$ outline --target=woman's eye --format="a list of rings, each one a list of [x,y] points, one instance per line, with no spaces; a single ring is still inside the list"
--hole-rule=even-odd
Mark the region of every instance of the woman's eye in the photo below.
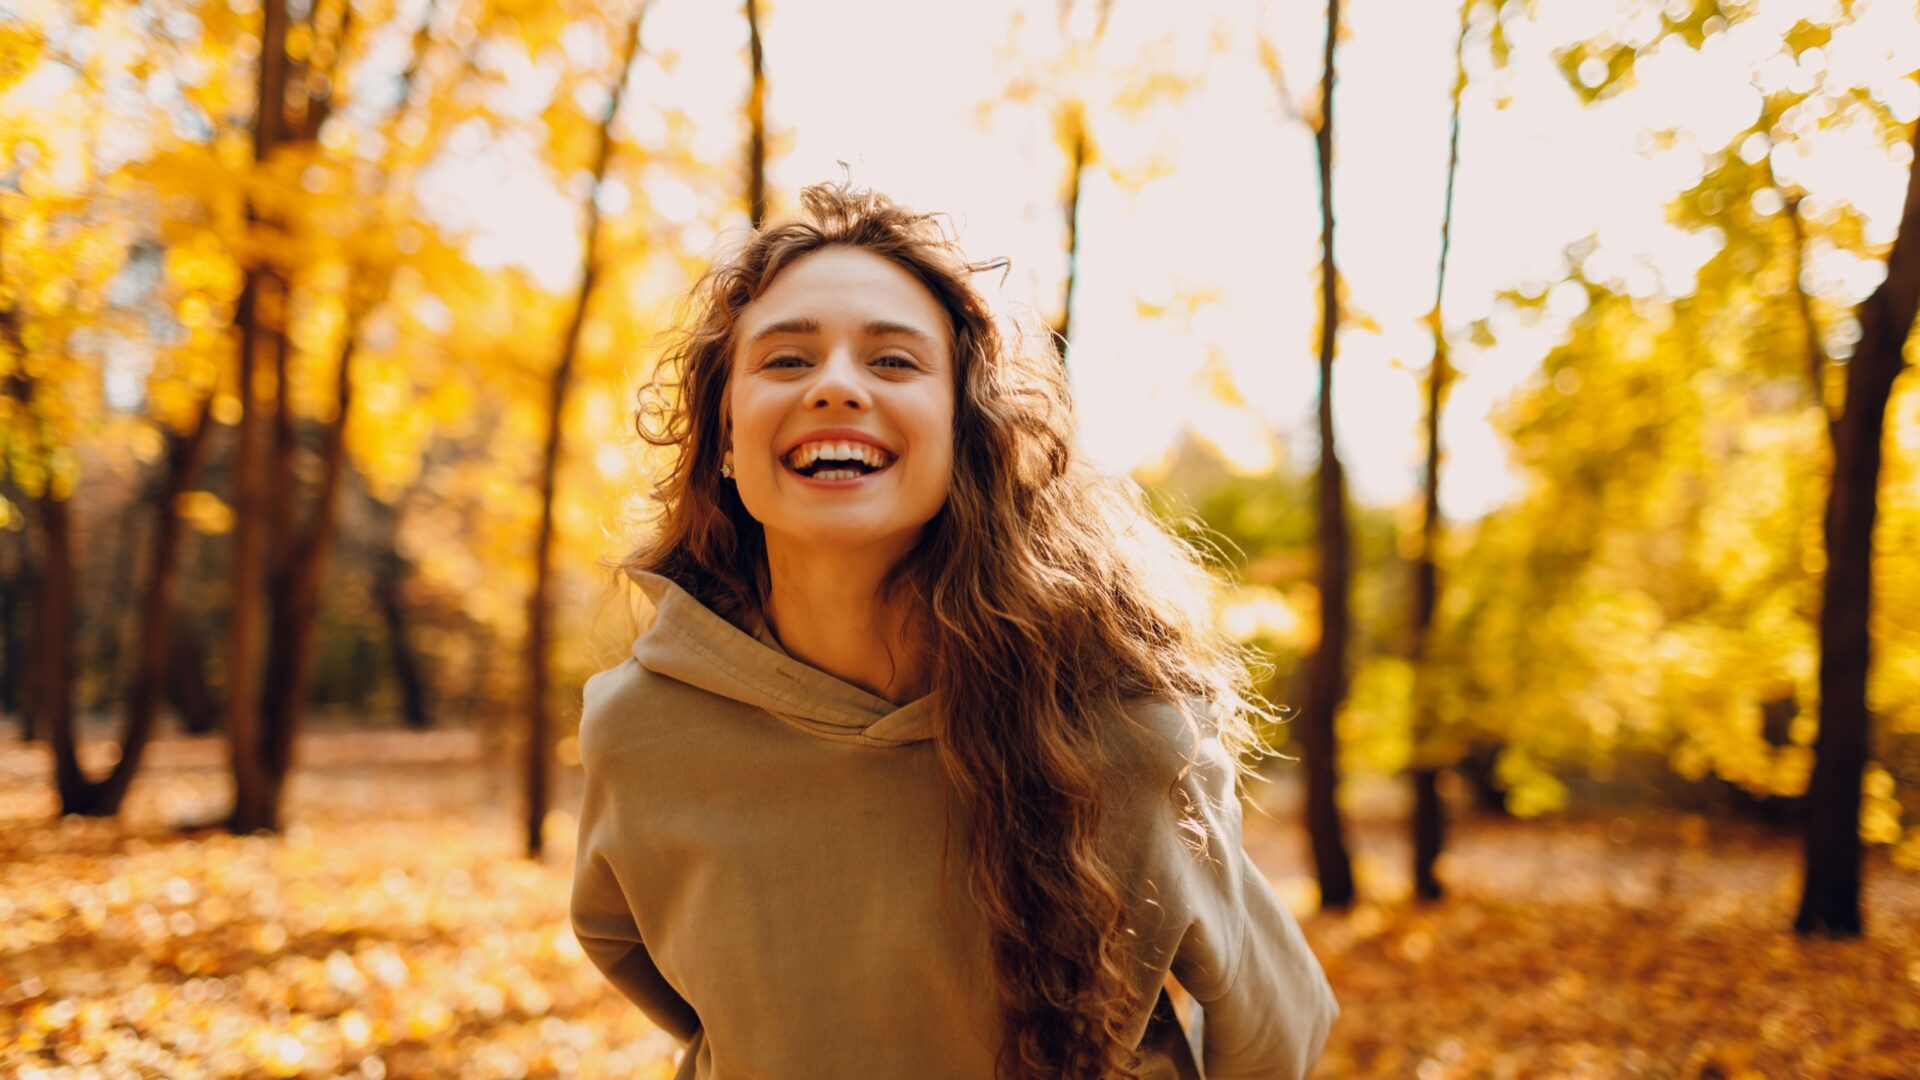
[[[877,358],[874,362],[878,364],[907,368],[911,368],[915,366],[914,362],[909,358],[898,355],[886,355]]]
[[[804,358],[797,355],[785,354],[769,358],[762,366],[770,368],[786,367],[805,364]]]

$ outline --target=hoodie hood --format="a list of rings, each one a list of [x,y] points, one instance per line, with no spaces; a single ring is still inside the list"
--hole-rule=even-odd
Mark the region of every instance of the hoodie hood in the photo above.
[[[822,739],[879,747],[894,747],[932,740],[937,729],[938,695],[929,695],[900,706],[790,656],[731,623],[665,576],[637,569],[628,573],[655,606],[654,620],[633,643],[632,655],[646,670],[762,710],[780,722]]]

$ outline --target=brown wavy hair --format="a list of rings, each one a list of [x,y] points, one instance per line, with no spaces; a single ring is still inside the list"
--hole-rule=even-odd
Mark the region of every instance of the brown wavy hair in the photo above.
[[[1109,766],[1101,728],[1119,720],[1124,700],[1146,697],[1172,700],[1195,726],[1194,700],[1210,702],[1218,733],[1237,758],[1258,746],[1256,718],[1272,716],[1251,691],[1250,656],[1222,636],[1211,621],[1206,553],[1162,529],[1131,484],[1099,475],[1076,454],[1067,374],[1050,338],[1002,329],[970,278],[993,264],[967,263],[938,215],[916,213],[876,193],[836,182],[802,190],[803,218],[765,226],[712,266],[685,298],[674,339],[641,395],[636,427],[644,441],[670,452],[657,483],[655,532],[620,568],[658,572],[730,619],[762,610],[766,587],[764,533],[720,474],[735,326],[744,308],[797,260],[829,246],[850,246],[886,257],[916,276],[950,316],[954,353],[953,471],[949,498],[883,585],[883,602],[909,604],[943,715],[937,742],[951,824],[961,821],[971,887],[987,923],[1005,1034],[996,1067],[1002,1077],[1134,1077],[1140,1061],[1127,1036],[1146,1008],[1136,984],[1124,885],[1096,845]],[[1186,807],[1188,832],[1205,837]]]

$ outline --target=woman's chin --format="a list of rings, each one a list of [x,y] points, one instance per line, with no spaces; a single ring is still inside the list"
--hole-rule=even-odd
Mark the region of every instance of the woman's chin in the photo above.
[[[836,513],[797,515],[777,523],[767,523],[767,533],[770,544],[810,556],[825,557],[857,557],[864,560],[880,557],[897,558],[911,548],[925,523],[921,521],[904,521],[883,513],[868,514],[849,507]]]

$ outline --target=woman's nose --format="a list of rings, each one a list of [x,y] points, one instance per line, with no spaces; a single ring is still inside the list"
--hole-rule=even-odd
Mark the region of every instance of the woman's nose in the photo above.
[[[809,389],[807,400],[810,408],[817,409],[840,407],[862,409],[870,405],[870,398],[859,377],[859,368],[850,350],[836,348],[821,366],[813,386]]]

